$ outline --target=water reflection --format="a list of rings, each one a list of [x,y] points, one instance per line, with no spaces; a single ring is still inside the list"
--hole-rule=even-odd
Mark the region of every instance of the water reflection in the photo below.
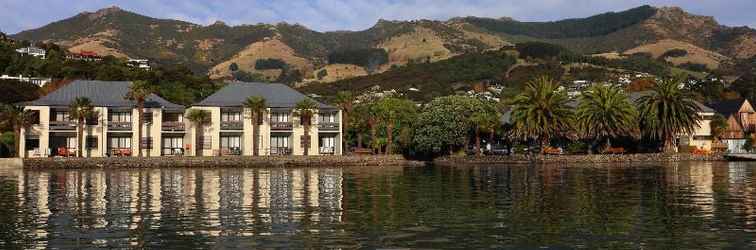
[[[80,170],[35,171],[7,170],[0,173],[0,248],[142,248],[146,247],[227,248],[321,248],[402,247],[425,248],[616,248],[620,249],[721,248],[751,249],[756,247],[756,209],[755,190],[756,163],[678,163],[665,166],[623,167],[501,166],[445,168],[317,169],[224,169]]]

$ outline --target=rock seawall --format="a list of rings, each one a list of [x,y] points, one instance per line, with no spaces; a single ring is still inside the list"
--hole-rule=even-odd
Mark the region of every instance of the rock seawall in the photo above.
[[[425,163],[407,160],[400,155],[391,155],[389,156],[258,156],[200,157],[122,157],[98,158],[44,158],[24,159],[24,168],[31,169],[43,168],[48,169],[72,169],[95,168],[171,168],[236,167],[240,168],[275,167],[347,167],[351,166],[364,167],[399,166],[421,166]]]
[[[538,155],[531,156],[525,155],[499,156],[448,156],[435,159],[433,163],[437,165],[474,165],[497,164],[529,164],[534,163],[538,164],[545,163],[633,163],[656,162],[673,162],[696,161],[725,161],[724,155],[718,154],[704,155],[682,154],[670,154],[657,153],[653,154],[636,154],[614,155],[602,155],[598,154],[590,155],[546,155],[542,156]]]

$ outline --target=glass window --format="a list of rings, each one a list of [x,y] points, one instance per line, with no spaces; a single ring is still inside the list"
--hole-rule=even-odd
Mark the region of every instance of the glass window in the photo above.
[[[174,155],[176,154],[183,153],[183,137],[166,137],[162,138],[162,150],[164,155]]]
[[[129,112],[111,112],[109,115],[111,123],[112,122],[131,122],[131,113]]]
[[[55,121],[70,121],[70,115],[68,112],[64,111],[56,111],[54,115],[55,119]]]
[[[98,140],[96,136],[87,136],[86,141],[86,147],[89,149],[94,149],[98,148]]]
[[[289,122],[289,113],[279,112],[275,112],[271,114],[271,122]]]
[[[237,149],[241,148],[241,137],[239,136],[222,136],[221,139],[221,148],[229,148],[229,149],[233,148]]]
[[[110,140],[110,145],[109,143],[110,148],[114,148],[118,149],[125,148],[131,148],[131,138],[129,137],[111,137]]]
[[[271,148],[288,148],[289,146],[289,137],[287,136],[272,136],[271,139]]]
[[[77,148],[78,144],[77,138],[75,137],[67,137],[66,140],[66,147],[69,148]]]
[[[321,113],[319,116],[321,124],[322,123],[333,123],[337,122],[336,117],[336,113]]]
[[[239,112],[225,112],[221,113],[221,121],[228,122],[236,122],[241,121],[241,113]]]
[[[335,137],[321,137],[320,141],[321,147],[330,148],[335,146]]]

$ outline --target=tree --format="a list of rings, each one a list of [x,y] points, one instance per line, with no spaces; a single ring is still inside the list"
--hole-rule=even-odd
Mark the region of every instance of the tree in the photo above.
[[[0,114],[0,124],[4,127],[8,127],[12,128],[15,136],[14,139],[14,148],[16,151],[15,156],[25,158],[26,156],[25,150],[20,147],[21,130],[30,128],[34,123],[36,119],[34,112],[30,110],[25,110],[24,107],[12,105],[7,104],[2,106],[2,111]]]
[[[493,147],[493,141],[495,136],[495,132],[501,124],[501,115],[492,105],[488,105],[484,110],[474,113],[470,118],[475,128],[475,150],[476,154],[480,156],[482,154],[481,147],[481,137],[480,135],[483,130],[489,133],[489,142]]]
[[[238,64],[234,62],[235,63],[231,63],[229,66],[229,70],[232,72],[238,71],[239,69],[239,68]]]
[[[342,142],[342,149],[348,151],[347,144],[346,142],[349,138],[346,132],[349,128],[349,119],[354,107],[354,103],[355,99],[353,95],[350,91],[339,91],[336,95],[335,100],[335,104],[341,109],[342,113],[342,123],[343,129],[342,133],[345,133],[344,139]]]
[[[200,156],[201,152],[199,149],[200,139],[200,133],[203,126],[211,122],[211,115],[209,111],[198,109],[191,109],[186,116],[187,120],[194,124],[195,132],[195,140],[197,145],[195,145],[195,156]]]
[[[711,132],[715,139],[720,139],[729,127],[729,125],[726,118],[720,114],[716,114],[712,119],[710,123]]]
[[[571,128],[572,110],[567,106],[568,98],[565,92],[558,89],[558,84],[547,77],[540,77],[527,83],[522,93],[512,100],[512,119],[514,127],[513,131],[515,136],[524,139],[535,139],[540,141],[541,147],[541,153],[545,153],[545,148],[552,137],[566,133]]]
[[[304,154],[305,156],[309,155],[309,150],[311,141],[310,130],[312,124],[312,120],[315,111],[318,107],[317,103],[307,98],[306,98],[296,104],[294,110],[295,114],[301,118],[301,124],[304,128]]]
[[[394,128],[406,126],[408,124],[414,119],[417,113],[416,104],[409,100],[396,98],[385,98],[376,102],[376,112],[378,120],[386,129],[386,145],[385,154],[393,154],[394,132]]]
[[[140,146],[137,155],[142,158],[141,142],[143,137],[142,128],[144,124],[144,104],[147,97],[155,92],[155,86],[150,84],[145,81],[134,81],[130,86],[126,97],[128,100],[135,101],[138,113],[138,123],[137,132],[140,143]],[[148,150],[148,156],[150,151]]]
[[[601,139],[606,139],[608,146],[610,146],[610,139],[622,136],[632,136],[638,134],[637,110],[634,105],[619,87],[600,85],[596,85],[583,93],[580,99],[576,114],[577,126],[582,135],[589,138],[593,138],[597,141]]]
[[[263,115],[267,106],[265,98],[258,96],[252,96],[247,98],[243,104],[243,106],[249,109],[252,115],[253,135],[253,155],[258,157],[259,151],[259,139],[258,141],[259,133],[259,122]]]
[[[432,154],[437,154],[441,153],[445,150],[451,154],[456,149],[462,146],[466,145],[469,131],[473,128],[469,118],[473,114],[482,110],[484,106],[483,102],[477,98],[464,96],[446,96],[433,99],[430,103],[426,104],[415,120],[415,134],[413,141],[415,148],[419,153]]]
[[[640,109],[640,114],[641,128],[644,134],[653,139],[662,140],[664,143],[664,152],[674,152],[674,138],[680,134],[692,134],[701,119],[699,113],[701,109],[693,99],[693,95],[689,92],[680,88],[683,78],[678,77],[668,78],[657,82],[652,89],[651,94],[643,96],[636,101]]]
[[[78,97],[73,100],[69,106],[69,114],[71,118],[77,121],[77,154],[79,157],[83,157],[84,133],[84,127],[86,124],[87,120],[92,119],[98,115],[94,108],[92,103],[90,99],[85,97]]]
[[[752,152],[754,147],[754,140],[753,135],[749,134],[745,136],[747,137],[746,138],[744,144],[742,145],[742,149],[747,152]]]

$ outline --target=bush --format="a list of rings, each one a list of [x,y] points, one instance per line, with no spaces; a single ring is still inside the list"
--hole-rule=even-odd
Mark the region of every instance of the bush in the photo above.
[[[584,154],[588,152],[589,145],[588,144],[581,141],[575,141],[577,142],[572,142],[567,145],[566,150],[569,154]]]
[[[378,68],[381,65],[388,63],[388,53],[384,49],[374,48],[364,49],[340,51],[335,52],[330,54],[328,58],[329,63],[334,64],[349,64],[361,66],[365,68],[368,72],[372,72]]]
[[[667,51],[659,57],[662,59],[665,59],[671,57],[682,57],[687,55],[688,54],[687,50],[681,49],[674,49]]]
[[[318,81],[319,80],[321,80],[328,75],[328,73],[326,69],[324,69],[320,71],[317,74]]]
[[[271,58],[267,58],[269,59],[258,59],[255,64],[255,69],[259,70],[280,69],[286,69],[289,65],[283,61],[279,59]]]

